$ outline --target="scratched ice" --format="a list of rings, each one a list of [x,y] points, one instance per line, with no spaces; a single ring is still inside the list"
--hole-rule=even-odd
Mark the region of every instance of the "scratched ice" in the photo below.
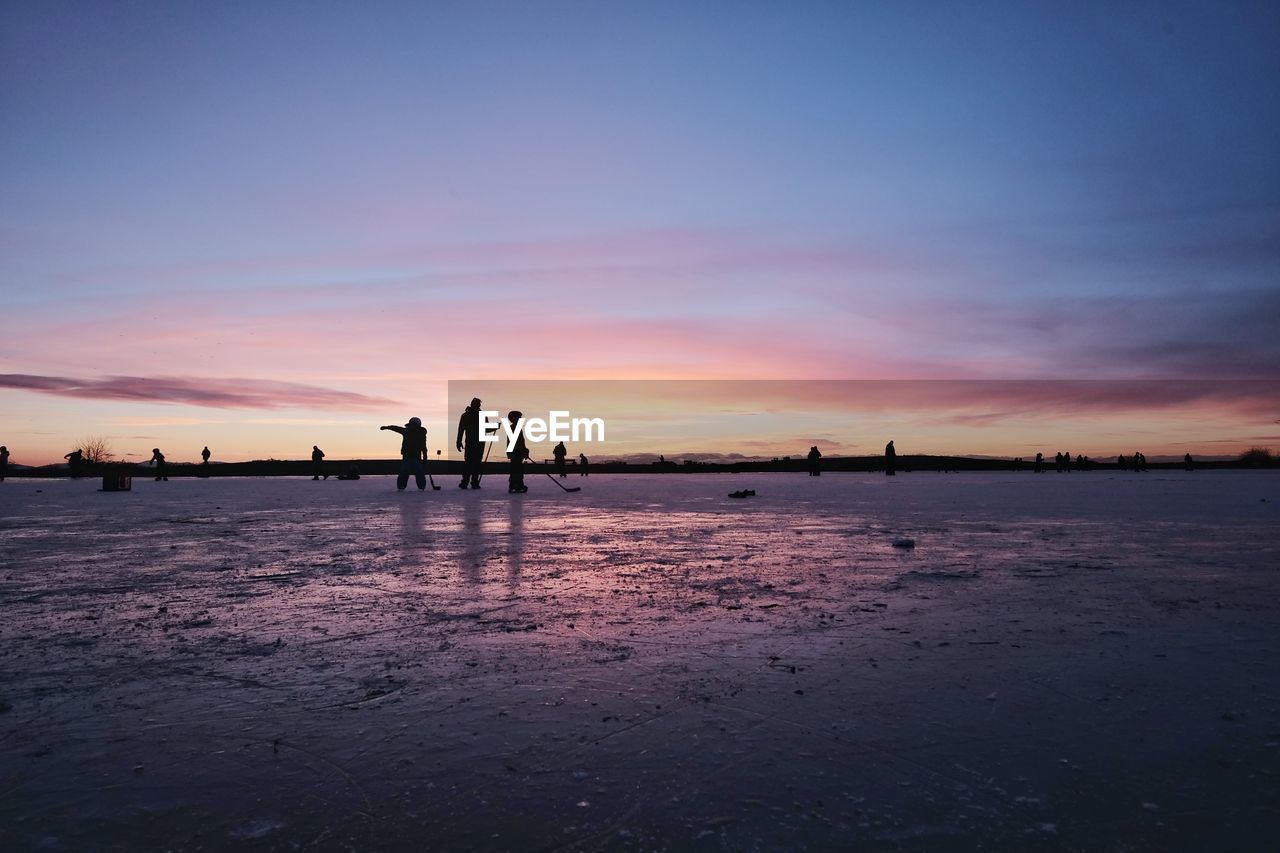
[[[484,491],[395,492],[388,478],[313,482],[308,479],[138,481],[132,493],[102,494],[91,481],[0,483],[0,844],[6,849],[424,848],[825,849],[1112,847],[1114,839],[1142,839],[1147,847],[1245,847],[1278,835],[1280,648],[1280,477],[1264,472],[1151,473],[824,475],[654,475],[572,478],[584,491],[570,496],[534,473],[529,494],[512,499],[495,477]],[[757,498],[727,500],[738,488],[755,488]]]

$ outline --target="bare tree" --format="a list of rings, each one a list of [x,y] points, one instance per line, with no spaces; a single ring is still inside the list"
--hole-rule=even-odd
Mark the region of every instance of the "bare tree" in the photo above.
[[[106,436],[91,436],[80,439],[78,446],[82,453],[84,461],[88,464],[99,464],[108,462],[115,457],[111,442]]]

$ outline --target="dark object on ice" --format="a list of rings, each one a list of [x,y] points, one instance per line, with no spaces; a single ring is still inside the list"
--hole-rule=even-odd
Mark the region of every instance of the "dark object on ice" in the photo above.
[[[345,473],[337,475],[336,479],[342,481],[351,481],[360,479],[360,475],[358,471],[358,467],[354,464],[352,464]]]
[[[121,473],[108,473],[103,476],[101,492],[112,492],[131,491],[132,485],[132,477]]]
[[[481,438],[480,409],[482,403],[479,398],[473,398],[459,419],[455,445],[458,451],[463,453],[463,467],[460,488],[480,488],[482,458],[485,445]]]
[[[745,489],[743,490],[735,491],[728,494],[729,498],[743,498],[756,496],[755,490]]]
[[[887,476],[892,476],[896,475],[896,452],[893,440],[890,440],[885,447],[885,472]]]
[[[895,539],[892,544],[892,547],[904,549],[911,549],[915,547],[915,543],[914,539],[904,537],[904,538]]]
[[[312,459],[313,465],[313,481],[318,480],[322,478],[327,479],[328,475],[323,471],[323,461],[325,454],[317,445],[313,445]]]
[[[427,453],[427,430],[422,426],[420,418],[412,417],[403,427],[392,425],[384,425],[379,429],[396,432],[402,436],[401,455],[401,464],[397,479],[397,490],[402,491],[406,488],[409,477],[412,473],[419,491],[426,491],[426,477],[424,463]],[[435,483],[431,484],[435,490]]]
[[[816,446],[811,446],[808,456],[809,468],[809,476],[820,476],[820,461],[822,455]]]
[[[153,448],[153,455],[147,464],[156,464],[156,472],[155,481],[168,481],[166,470],[166,464],[164,454],[157,448]]]
[[[83,461],[83,451],[79,448],[63,456],[68,461],[69,474],[73,479],[79,478]]]

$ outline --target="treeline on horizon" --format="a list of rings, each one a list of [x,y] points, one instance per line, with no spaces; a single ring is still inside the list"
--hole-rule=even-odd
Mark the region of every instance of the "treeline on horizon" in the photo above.
[[[802,457],[764,460],[633,462],[622,460],[590,462],[589,473],[661,473],[808,472],[808,461]],[[216,462],[209,464],[186,462],[168,462],[166,474],[171,477],[312,477],[315,469],[312,460],[283,460],[269,459],[240,462]],[[897,455],[898,473],[914,472],[1011,471],[1034,474],[1034,464],[1025,458],[1019,466],[1014,459],[986,458],[917,454]],[[355,469],[361,476],[396,475],[400,465],[399,459],[328,459],[323,463],[325,473],[332,478]],[[1194,461],[1194,469],[1251,469],[1280,467],[1280,461],[1267,450],[1254,448],[1234,459]],[[144,462],[115,461],[83,464],[78,475],[84,478],[114,474],[142,477],[153,475],[156,469]],[[822,472],[875,472],[885,470],[883,455],[822,458]],[[9,466],[6,476],[13,478],[65,478],[71,475],[66,463],[32,467]],[[1131,462],[1123,466],[1113,459],[1106,461],[1088,460],[1082,465],[1072,461],[1071,472],[1106,471],[1133,471]],[[444,476],[461,474],[462,460],[430,460],[426,468],[434,475]],[[1147,470],[1182,470],[1184,461],[1146,462]],[[483,473],[496,475],[508,473],[507,461],[484,462]],[[555,470],[551,461],[526,463],[538,469]],[[1044,461],[1044,473],[1055,473],[1052,458]],[[566,470],[575,477],[580,469],[572,460]]]

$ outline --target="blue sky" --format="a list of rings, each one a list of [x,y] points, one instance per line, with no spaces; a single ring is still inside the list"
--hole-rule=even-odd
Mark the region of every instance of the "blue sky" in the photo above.
[[[448,377],[1000,378],[1275,377],[1280,292],[1280,11],[1265,3],[1004,4],[708,3],[339,4],[21,3],[0,8],[0,281],[8,317],[22,319],[0,348],[2,396],[11,413],[9,445],[74,441],[71,431],[36,439],[71,397],[81,432],[115,433],[124,417],[157,422],[203,418],[196,395],[127,415],[87,389],[115,376],[223,388],[244,380],[333,391],[336,407],[363,393],[371,407],[441,399]],[[229,416],[246,454],[279,453],[250,405]],[[324,421],[323,394],[278,392],[297,420]],[[355,453],[369,448],[355,431],[336,425],[328,440]]]

